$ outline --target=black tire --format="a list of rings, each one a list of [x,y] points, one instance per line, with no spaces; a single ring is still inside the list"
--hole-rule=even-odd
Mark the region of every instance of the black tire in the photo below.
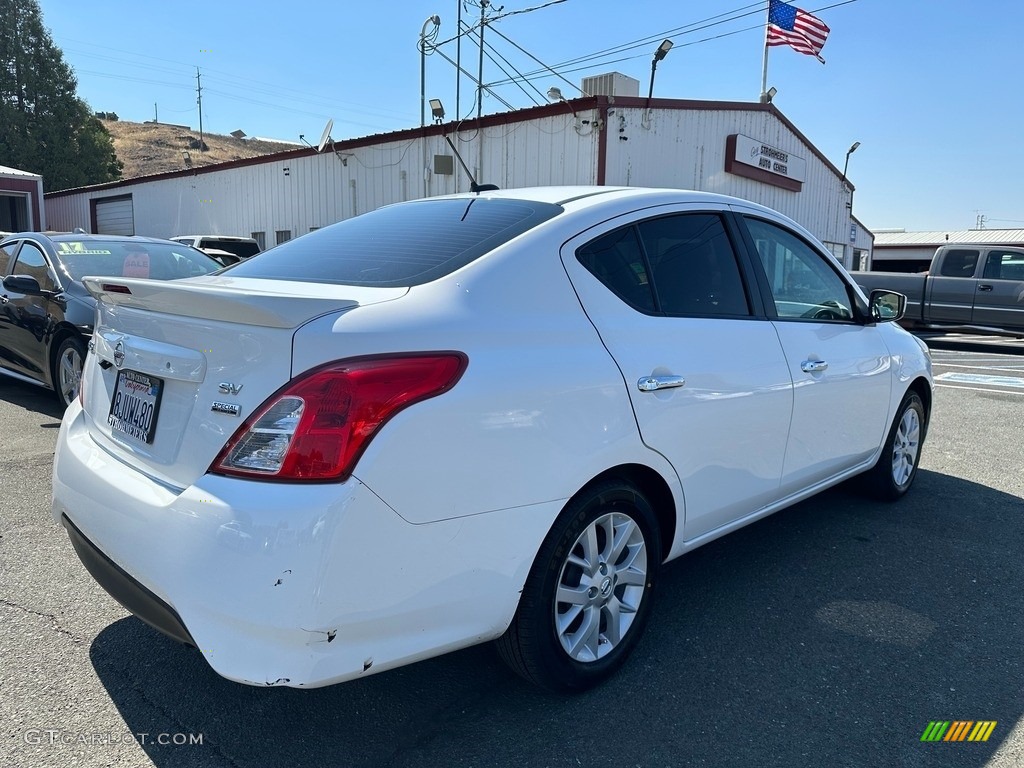
[[[604,680],[622,665],[642,634],[650,612],[654,584],[661,561],[661,543],[657,520],[648,499],[630,485],[613,479],[583,490],[562,511],[542,545],[529,574],[514,619],[505,634],[495,642],[501,657],[515,672],[531,682],[555,692],[581,692]],[[579,604],[555,600],[559,584],[579,598]],[[613,542],[626,540],[620,554],[612,561],[607,532],[611,530]],[[591,543],[592,573],[577,563],[587,559],[586,544]],[[594,540],[584,543],[583,534],[592,531]],[[579,641],[573,653],[565,646],[573,641]]]
[[[910,488],[916,476],[927,429],[927,412],[921,399],[916,392],[911,391],[906,394],[897,411],[879,459],[875,466],[864,475],[864,488],[875,498],[885,501],[894,501],[902,497]]]
[[[61,341],[56,351],[52,362],[53,386],[56,397],[63,407],[70,405],[78,395],[83,365],[86,355],[86,349],[82,340],[76,336],[68,336]]]

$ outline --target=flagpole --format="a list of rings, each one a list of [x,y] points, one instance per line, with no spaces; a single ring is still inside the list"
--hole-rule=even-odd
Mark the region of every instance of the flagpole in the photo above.
[[[768,25],[770,22],[770,0],[767,0],[766,7],[765,40],[764,47],[762,73],[762,82],[759,102],[763,103],[767,103],[767,84],[768,62]]]

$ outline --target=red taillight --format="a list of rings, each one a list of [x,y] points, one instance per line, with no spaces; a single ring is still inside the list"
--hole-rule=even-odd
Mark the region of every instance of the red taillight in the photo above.
[[[401,410],[419,401],[440,395],[454,386],[466,368],[467,358],[462,353],[444,352],[378,356],[340,361],[308,371],[271,396],[258,411],[239,428],[222,450],[210,468],[214,473],[275,480],[304,481],[343,480],[350,475],[356,462],[370,440],[387,420]]]

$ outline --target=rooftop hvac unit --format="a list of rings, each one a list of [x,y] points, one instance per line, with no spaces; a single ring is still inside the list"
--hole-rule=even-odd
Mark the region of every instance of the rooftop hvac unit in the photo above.
[[[605,74],[583,78],[582,83],[582,91],[592,96],[612,96],[635,97],[639,96],[640,81],[617,72],[612,72]]]

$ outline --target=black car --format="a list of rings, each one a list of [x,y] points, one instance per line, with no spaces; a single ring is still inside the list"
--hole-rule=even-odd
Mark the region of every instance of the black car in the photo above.
[[[81,282],[84,276],[106,276],[175,279],[206,274],[222,268],[221,264],[196,249],[180,243],[150,238],[106,235],[39,233],[10,234],[0,241],[0,373],[53,389],[62,404],[67,405],[77,396],[83,362],[93,329],[95,301]]]

